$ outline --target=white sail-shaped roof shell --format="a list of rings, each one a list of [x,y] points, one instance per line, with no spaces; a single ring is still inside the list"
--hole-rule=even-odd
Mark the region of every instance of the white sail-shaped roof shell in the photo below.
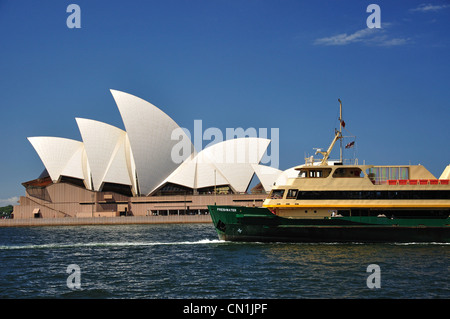
[[[450,179],[450,165],[448,165],[444,170],[439,178],[440,179]]]
[[[269,139],[253,137],[237,138],[210,145],[197,154],[187,134],[167,115],[149,102],[127,93],[110,90],[119,109],[126,131],[105,123],[88,119],[76,118],[83,142],[58,137],[30,137],[30,141],[40,157],[53,181],[58,182],[62,175],[82,179],[89,190],[101,191],[105,183],[129,185],[134,195],[149,195],[167,183],[172,183],[194,189],[208,188],[217,185],[229,185],[234,192],[246,192],[254,175],[257,175],[265,190],[270,190],[277,177],[283,178],[287,173],[259,164],[270,143]],[[181,148],[184,153],[175,160],[172,153],[179,153],[180,139],[190,146]],[[171,140],[176,135],[177,139]]]
[[[216,167],[214,162],[208,155],[201,152],[201,153],[192,155],[187,159],[170,175],[157,187],[164,185],[169,182],[190,188],[195,189],[213,186],[216,185],[227,185],[231,183],[225,178],[217,167]]]
[[[213,158],[208,154],[201,151],[196,157],[196,165],[195,184],[195,188],[201,188],[210,187],[216,185],[230,185],[230,182],[217,167],[215,162]]]
[[[171,159],[172,148],[180,141],[171,139],[172,132],[180,127],[170,117],[158,108],[146,101],[130,94],[114,90],[110,90],[113,96],[122,117],[129,139],[131,148],[135,162],[140,194],[145,196],[151,192],[181,164]],[[183,139],[190,140],[184,133]],[[191,152],[185,156],[188,158]]]
[[[276,182],[277,180],[283,172],[283,171],[280,170],[269,166],[262,165],[252,164],[252,166],[255,172],[265,191],[270,191]]]
[[[246,192],[247,189],[255,172],[252,164],[257,164],[260,162],[270,143],[270,139],[251,137],[239,138],[227,140],[220,143],[215,144],[204,149],[202,153],[208,154],[213,159],[215,166],[228,181],[233,190],[237,192]]]
[[[178,166],[176,170],[163,181],[160,186],[164,184],[170,180],[170,182],[176,184],[184,186],[190,188],[196,188],[197,164],[198,160],[197,156],[193,154],[180,165]]]
[[[102,189],[103,184],[107,182],[132,186],[133,191],[136,192],[135,172],[134,163],[128,140],[127,133],[121,129],[105,123],[93,120],[80,118],[76,118],[77,123],[83,140],[92,176],[92,181],[94,190],[98,191]]]
[[[29,137],[28,139],[38,154],[47,170],[52,181],[56,183],[60,180],[61,176],[65,176],[82,179],[87,189],[91,189],[90,177],[90,170],[83,143],[75,140],[65,138],[53,137]]]
[[[294,166],[282,172],[278,177],[275,182],[276,185],[286,185],[288,181],[289,180],[287,179],[299,177],[298,176],[299,171],[295,169],[298,166]]]
[[[258,164],[261,160],[271,140],[260,138],[239,138],[225,141],[209,146],[196,155],[188,159],[173,172],[161,185],[168,182],[191,188],[199,189],[216,185],[228,185],[236,192],[245,192],[249,185],[255,172],[265,188],[271,189],[271,186],[276,178],[282,171]]]
[[[270,143],[269,139],[253,137],[245,137],[239,138],[231,139],[208,146],[202,151],[212,157],[217,164],[257,164],[260,162]]]

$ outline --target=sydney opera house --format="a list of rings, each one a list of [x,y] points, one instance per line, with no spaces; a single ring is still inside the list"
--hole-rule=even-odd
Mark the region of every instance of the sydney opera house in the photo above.
[[[95,120],[76,118],[82,141],[57,137],[28,137],[29,141],[37,153],[45,168],[39,178],[23,183],[27,194],[19,199],[19,205],[14,207],[14,218],[106,217],[123,216],[144,216],[186,214],[206,214],[208,204],[231,204],[260,206],[267,193],[282,172],[272,167],[259,164],[271,141],[265,138],[245,137],[232,139],[217,143],[197,152],[194,148],[187,134],[167,115],[157,107],[138,97],[119,91],[111,90],[124,124],[125,130]],[[174,160],[174,155],[180,156],[180,139],[190,146],[189,152],[184,152],[182,160]],[[260,182],[250,190],[250,184],[255,175]],[[173,138],[173,132],[177,132],[177,138]]]

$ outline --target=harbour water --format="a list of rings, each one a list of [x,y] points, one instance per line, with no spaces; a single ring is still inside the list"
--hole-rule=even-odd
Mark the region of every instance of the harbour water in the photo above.
[[[219,241],[212,224],[172,224],[168,225],[118,225],[86,226],[12,227],[0,229],[0,299],[56,298],[111,299],[261,299],[337,298],[352,299],[392,298],[397,299],[446,299],[450,298],[450,245],[442,243],[392,243],[388,244],[334,243],[301,244],[295,243],[234,243]],[[377,265],[379,269],[376,279],[379,287],[369,287],[370,276],[376,274],[366,270],[369,265]]]

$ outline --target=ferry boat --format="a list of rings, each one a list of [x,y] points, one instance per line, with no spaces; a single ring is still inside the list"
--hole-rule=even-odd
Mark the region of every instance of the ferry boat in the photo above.
[[[305,159],[305,164],[295,167],[298,176],[288,179],[285,185],[275,185],[261,207],[231,206],[208,205],[213,223],[220,239],[229,241],[294,242],[450,242],[450,165],[446,167],[440,178],[436,179],[423,165],[358,165],[357,159],[347,164],[342,159],[342,131],[345,124],[342,118],[342,103],[338,99],[340,106],[339,129],[335,129],[335,136],[327,151],[317,150],[315,154],[320,154],[324,158],[316,160],[312,157]],[[333,162],[328,158],[337,141],[341,141],[340,159]]]

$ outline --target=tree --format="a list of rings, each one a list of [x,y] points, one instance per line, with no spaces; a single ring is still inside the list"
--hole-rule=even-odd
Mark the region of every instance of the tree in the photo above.
[[[7,205],[9,206],[1,207],[0,208],[0,218],[10,218],[13,211],[13,206],[11,205]]]

